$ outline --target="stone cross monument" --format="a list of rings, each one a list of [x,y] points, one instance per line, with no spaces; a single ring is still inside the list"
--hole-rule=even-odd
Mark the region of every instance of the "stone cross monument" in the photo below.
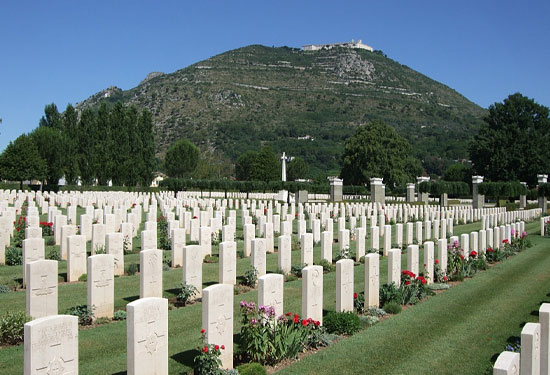
[[[285,182],[286,182],[286,163],[291,161],[295,158],[293,157],[286,156],[285,152],[284,151],[280,159],[282,162],[282,181]]]

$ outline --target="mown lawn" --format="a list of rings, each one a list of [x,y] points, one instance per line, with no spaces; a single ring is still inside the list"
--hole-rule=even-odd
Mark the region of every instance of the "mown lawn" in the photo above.
[[[541,274],[550,264],[543,249],[549,245],[549,240],[532,237],[537,246],[466,282],[405,311],[401,314],[305,359],[304,363],[314,362],[307,370],[299,364],[284,370],[293,373],[313,373],[328,372],[331,366],[322,361],[335,362],[339,357],[347,363],[331,369],[336,372],[365,373],[370,362],[383,373],[441,373],[423,370],[431,362],[430,355],[437,355],[439,364],[464,358],[462,351],[475,352],[479,367],[486,367],[492,355],[501,350],[508,335],[519,335],[519,322],[502,325],[486,319],[485,312],[499,314],[495,321],[506,321],[514,315],[499,308],[499,303],[509,307],[524,320],[549,291],[539,284],[531,285],[532,268],[540,269]],[[116,322],[80,331],[79,341],[80,373],[123,373],[126,369],[126,322]],[[169,334],[170,373],[181,373],[191,370],[199,341],[201,325],[201,303],[175,309],[169,311]],[[139,275],[115,278],[115,309],[122,309],[139,295]],[[86,283],[81,282],[59,285],[59,312],[64,312],[68,307],[86,303]],[[23,371],[23,349],[21,345],[0,349],[0,374],[17,374]],[[285,311],[300,312],[301,280],[285,283],[284,298]],[[25,310],[25,292],[17,292],[0,295],[0,315],[7,311]],[[332,272],[324,275],[324,309],[328,311],[335,309],[335,281],[336,273]],[[174,297],[181,282],[181,268],[164,272],[164,297]],[[213,285],[218,279],[218,264],[203,264],[203,286]],[[240,329],[238,303],[242,300],[257,300],[256,290],[235,297],[235,335]],[[468,342],[469,337],[483,341],[485,337],[476,338],[483,332],[492,337],[492,344],[488,353],[478,348],[484,346],[486,342]],[[364,267],[360,264],[355,269],[355,291],[362,291]],[[455,234],[479,230],[480,223],[455,226]],[[277,267],[277,254],[269,254],[267,258],[267,272],[275,272]],[[237,275],[242,275],[250,263],[250,259],[237,259]],[[387,280],[387,261],[382,257],[380,267],[381,284]],[[6,278],[13,277],[19,267],[0,267]],[[140,261],[138,253],[125,256],[125,263]],[[293,264],[299,264],[300,251],[292,251]],[[349,360],[351,354],[363,364],[355,368]],[[401,358],[408,367],[417,362],[417,367],[399,369]],[[537,229],[537,222],[526,226],[531,233]],[[320,260],[320,246],[315,248],[315,261]],[[362,353],[370,348],[376,355],[367,360],[372,353]],[[543,296],[532,297],[539,288]],[[362,355],[355,346],[347,348],[351,344],[360,346]],[[406,255],[403,255],[403,267],[406,267]],[[383,362],[392,367],[380,367]],[[60,262],[60,274],[64,262]],[[534,300],[524,301],[530,296]]]

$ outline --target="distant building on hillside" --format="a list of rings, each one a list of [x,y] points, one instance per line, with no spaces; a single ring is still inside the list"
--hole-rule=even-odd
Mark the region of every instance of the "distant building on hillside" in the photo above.
[[[317,45],[311,44],[302,46],[302,50],[307,51],[314,51],[324,49],[330,49],[338,47],[356,49],[364,49],[373,52],[373,47],[372,47],[363,43],[362,44],[362,40],[354,41],[353,38],[351,42],[338,43],[328,44],[321,44]]]

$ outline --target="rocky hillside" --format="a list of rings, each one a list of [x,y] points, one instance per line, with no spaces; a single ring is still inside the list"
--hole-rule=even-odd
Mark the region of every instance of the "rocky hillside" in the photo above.
[[[181,137],[189,138],[204,150],[214,151],[233,161],[244,151],[256,148],[263,144],[271,145],[275,151],[303,157],[312,167],[312,173],[334,171],[338,169],[344,140],[352,134],[355,127],[372,119],[383,119],[394,127],[412,143],[415,155],[422,159],[428,170],[432,171],[446,161],[467,157],[466,143],[478,126],[485,111],[452,89],[376,52],[340,48],[320,51],[302,51],[288,47],[272,48],[259,45],[253,45],[223,53],[170,74],[155,72],[150,74],[136,87],[126,91],[111,87],[78,104],[76,108],[95,107],[102,99],[113,103],[117,101],[149,108],[153,114],[156,129],[157,153],[161,156],[170,144]]]

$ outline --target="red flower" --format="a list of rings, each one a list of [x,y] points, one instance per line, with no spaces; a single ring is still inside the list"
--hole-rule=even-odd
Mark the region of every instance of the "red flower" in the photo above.
[[[320,324],[320,322],[319,321],[315,321],[314,324],[317,328]]]
[[[308,321],[304,319],[304,320],[301,321],[302,326],[304,326],[304,327],[308,325]]]
[[[494,251],[490,246],[487,250],[487,252],[493,253]]]
[[[475,251],[471,251],[473,252],[470,252],[470,256],[473,257],[475,257],[479,254]]]
[[[203,353],[207,353],[209,350],[208,346],[206,344],[202,350]]]
[[[204,334],[205,333],[205,329],[201,329],[201,334]]]
[[[225,346],[223,345],[221,345],[221,349],[224,350],[225,350]]]
[[[465,259],[463,255],[461,254],[460,256],[461,260],[464,260]]]
[[[353,296],[355,300],[356,299],[358,298],[358,294],[356,293],[355,292]]]
[[[219,350],[219,345],[215,345],[215,350]]]
[[[417,280],[421,281],[422,284],[426,284],[427,283],[426,279],[422,276],[418,276],[420,277],[417,277]]]
[[[193,216],[193,219],[197,219],[197,216]]]
[[[284,315],[289,316],[293,314],[290,312],[288,312]]]
[[[438,264],[439,262],[439,260],[437,259],[435,259],[435,264]]]
[[[447,281],[448,279],[445,275],[443,278],[443,281]]]
[[[293,319],[294,323],[297,323],[295,324],[299,323],[299,315],[297,314],[295,314]]]
[[[508,239],[505,239],[501,241],[503,242],[501,243],[508,244]]]
[[[410,285],[410,281],[406,280],[408,281],[405,281],[405,285]]]

